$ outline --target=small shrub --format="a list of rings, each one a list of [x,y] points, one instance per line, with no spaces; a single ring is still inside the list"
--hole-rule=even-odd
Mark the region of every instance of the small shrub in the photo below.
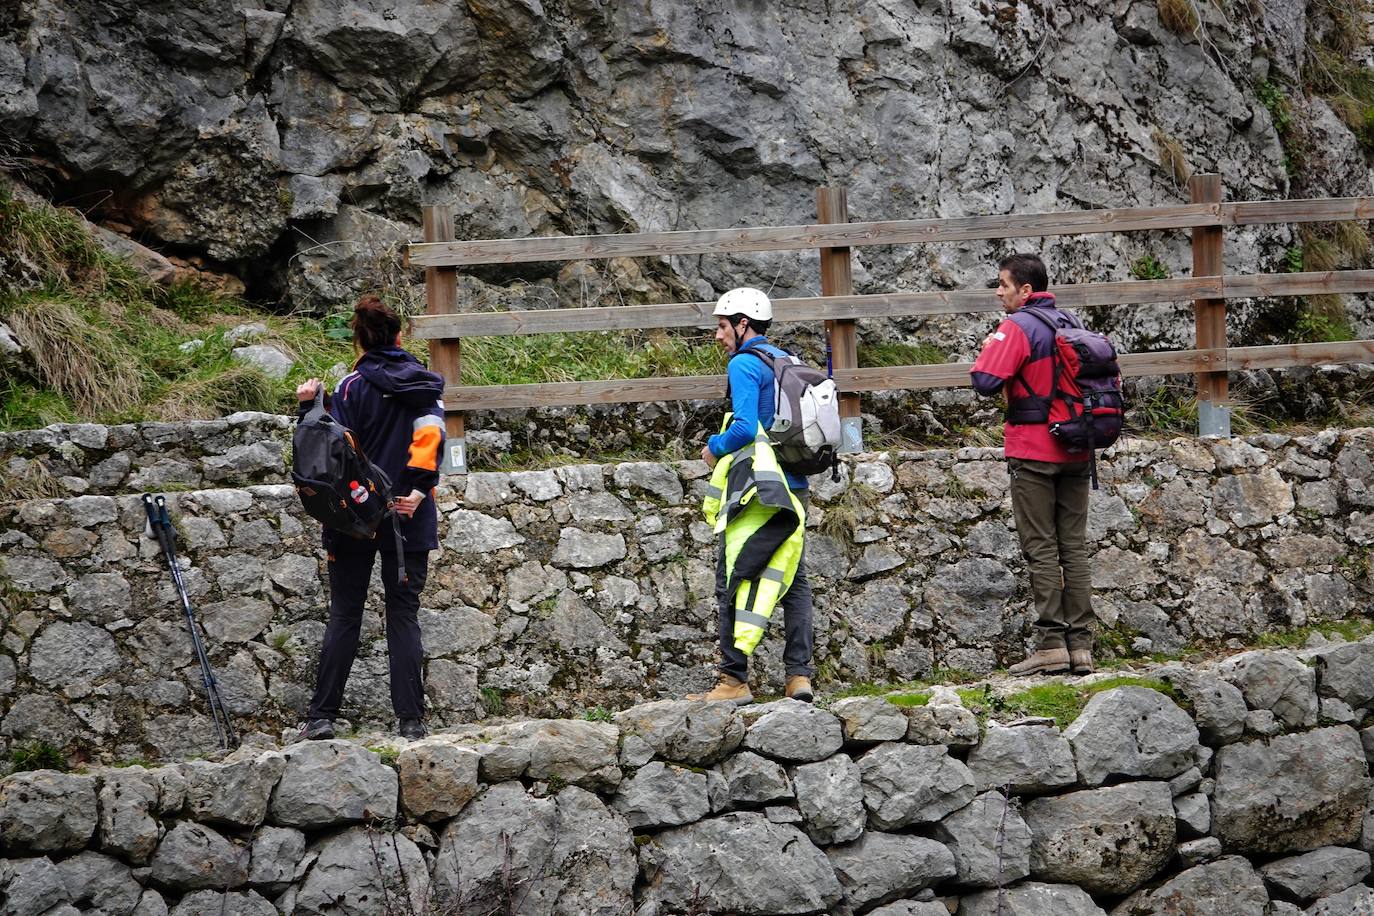
[[[609,710],[603,707],[597,706],[586,710],[583,714],[583,719],[587,721],[600,722],[613,722],[614,718],[613,713]]]
[[[1170,31],[1180,35],[1194,35],[1200,26],[1200,20],[1196,9],[1190,0],[1159,0],[1159,14],[1160,22]]]
[[[1145,254],[1131,263],[1130,270],[1132,277],[1138,280],[1161,280],[1169,278],[1169,273],[1162,263],[1149,254]]]
[[[65,757],[60,749],[44,741],[33,741],[14,747],[10,753],[10,763],[14,772],[42,770],[66,771],[68,767]]]
[[[505,702],[503,694],[499,689],[491,687],[482,687],[479,691],[480,702],[486,716],[494,717],[503,715],[505,711]]]

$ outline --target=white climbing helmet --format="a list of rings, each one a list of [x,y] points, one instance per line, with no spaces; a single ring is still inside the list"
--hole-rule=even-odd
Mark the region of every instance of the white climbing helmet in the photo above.
[[[771,302],[763,291],[750,287],[742,287],[730,290],[720,297],[713,312],[714,316],[730,316],[741,314],[754,321],[765,322],[773,320]]]

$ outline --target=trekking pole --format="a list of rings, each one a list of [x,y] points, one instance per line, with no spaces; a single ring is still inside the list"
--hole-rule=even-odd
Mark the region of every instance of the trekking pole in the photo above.
[[[220,744],[225,749],[237,748],[239,741],[218,689],[218,685],[205,650],[194,615],[188,591],[179,566],[175,548],[175,532],[168,515],[165,496],[144,494],[142,498],[151,531],[158,542],[168,566],[184,612],[194,651],[201,670],[203,684]]]

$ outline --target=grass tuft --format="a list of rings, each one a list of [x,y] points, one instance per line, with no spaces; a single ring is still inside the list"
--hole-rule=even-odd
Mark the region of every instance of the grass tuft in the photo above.
[[[10,753],[10,762],[13,772],[43,770],[65,771],[69,768],[62,750],[44,741],[34,741],[15,746]]]
[[[1197,11],[1191,0],[1159,0],[1159,16],[1161,24],[1170,31],[1180,35],[1190,35],[1195,34],[1199,27],[1200,21]]]

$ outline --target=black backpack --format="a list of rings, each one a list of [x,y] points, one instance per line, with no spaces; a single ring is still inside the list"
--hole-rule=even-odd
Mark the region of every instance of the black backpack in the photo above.
[[[325,409],[321,387],[312,405],[300,419],[294,434],[292,479],[304,510],[330,530],[358,539],[369,540],[377,537],[379,528],[389,517],[395,538],[400,582],[406,583],[402,536],[391,493],[392,484],[387,475],[367,458],[352,431],[338,422]]]

